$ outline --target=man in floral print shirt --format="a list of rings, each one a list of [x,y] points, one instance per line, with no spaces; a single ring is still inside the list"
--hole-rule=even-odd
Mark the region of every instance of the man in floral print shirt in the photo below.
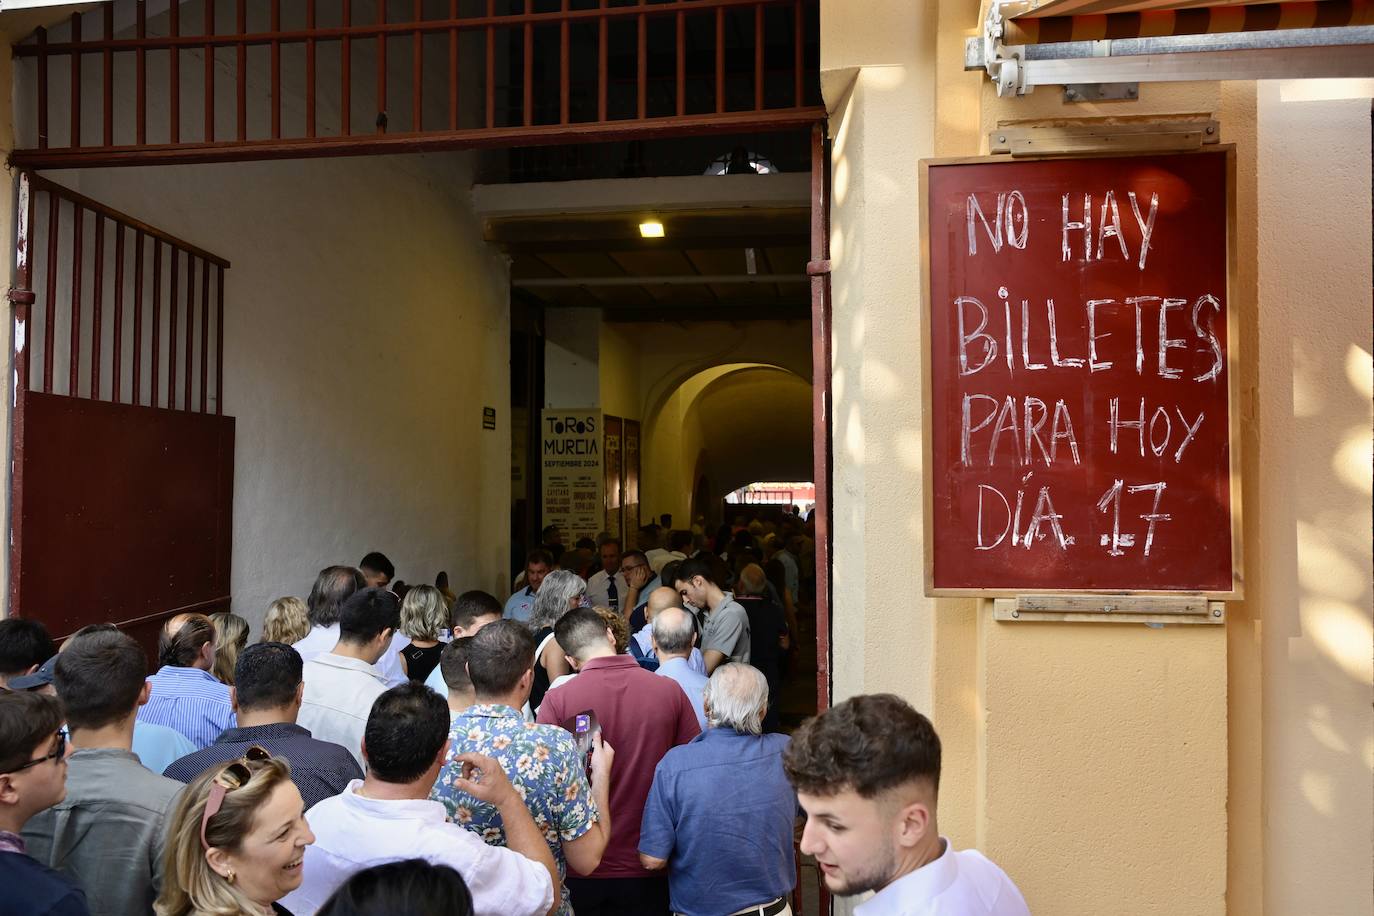
[[[598,867],[610,836],[609,788],[614,750],[597,736],[593,742],[590,784],[571,734],[558,726],[526,723],[519,711],[530,693],[536,645],[527,627],[513,620],[492,622],[470,640],[467,665],[476,695],[476,704],[454,717],[447,760],[430,797],[444,803],[454,821],[477,834],[490,845],[506,845],[500,816],[495,808],[453,787],[462,766],[451,763],[457,754],[479,751],[498,760],[542,831],[558,866],[560,878],[566,879],[568,865],[582,875]],[[570,916],[573,912],[565,886],[558,914]]]

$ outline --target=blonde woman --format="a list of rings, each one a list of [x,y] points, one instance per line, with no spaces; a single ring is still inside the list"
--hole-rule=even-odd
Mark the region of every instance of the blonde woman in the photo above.
[[[277,599],[270,604],[265,615],[260,642],[280,642],[288,645],[292,645],[304,638],[310,631],[311,627],[305,602],[297,597],[283,597]]]
[[[263,916],[285,912],[276,902],[301,885],[304,848],[315,840],[304,816],[304,805],[284,758],[275,758],[262,748],[254,745],[243,758],[211,767],[188,786],[174,810],[165,850],[163,889],[153,908],[158,916]]]
[[[234,671],[239,653],[247,643],[249,632],[249,624],[243,617],[229,612],[219,612],[209,615],[216,632],[216,651],[212,674],[222,683],[232,686],[234,682]]]
[[[411,642],[399,651],[402,668],[411,682],[423,683],[438,664],[443,647],[439,640],[440,631],[449,625],[449,608],[441,591],[433,586],[422,585],[409,588],[403,601],[400,616],[400,631],[411,638]]]

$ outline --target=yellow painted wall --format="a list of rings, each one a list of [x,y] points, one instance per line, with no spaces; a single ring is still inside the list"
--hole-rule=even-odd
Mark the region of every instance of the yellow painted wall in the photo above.
[[[625,326],[601,322],[598,314],[595,319],[600,325],[599,360],[600,390],[600,406],[605,413],[630,419],[643,420],[643,409],[640,401],[639,356],[634,337],[626,332]]]
[[[1056,89],[1000,100],[982,75],[962,72],[963,40],[981,21],[977,2],[869,2],[860,21],[844,0],[822,3],[822,76],[833,142],[835,557],[834,696],[893,689],[933,714],[946,748],[939,823],[958,845],[978,845],[1009,870],[1037,913],[1357,914],[1374,910],[1374,760],[1370,516],[1370,93],[1367,88],[1243,83],[1147,84],[1131,105],[1065,105]],[[1229,302],[1242,321],[1236,345],[1240,398],[1234,409],[1242,450],[1248,600],[1230,605],[1225,628],[997,624],[966,602],[921,598],[920,437],[917,319],[921,305],[915,175],[921,156],[980,154],[997,120],[1208,112],[1221,119],[1223,141],[1237,144],[1238,269]],[[1315,92],[1354,98],[1299,101]]]

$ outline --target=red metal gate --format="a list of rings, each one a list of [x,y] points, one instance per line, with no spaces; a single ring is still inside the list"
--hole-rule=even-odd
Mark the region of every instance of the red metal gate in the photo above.
[[[12,304],[13,382],[9,614],[40,619],[58,636],[91,622],[116,621],[148,644],[159,620],[175,611],[227,609],[229,603],[234,420],[223,415],[224,259],[36,175],[19,174],[16,284],[8,293]]]
[[[24,168],[224,161],[594,142],[720,131],[739,132],[803,128],[825,117],[818,82],[819,0],[413,0],[260,0],[205,0],[201,2],[117,0],[14,45],[17,98],[33,101],[36,132],[23,137],[10,159]]]

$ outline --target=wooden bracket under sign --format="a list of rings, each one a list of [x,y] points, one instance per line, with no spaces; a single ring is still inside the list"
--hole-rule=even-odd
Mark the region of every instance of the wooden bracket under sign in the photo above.
[[[1013,157],[1075,155],[1099,153],[1150,152],[1176,152],[1194,150],[1220,141],[1220,124],[1213,118],[1193,120],[1174,119],[1066,122],[1004,124],[989,133],[989,153],[1010,153]]]
[[[1225,603],[1192,596],[1181,597],[1144,595],[1023,595],[1015,598],[997,599],[993,602],[993,619],[1006,622],[1037,622],[1185,624],[1223,624],[1225,620]]]

